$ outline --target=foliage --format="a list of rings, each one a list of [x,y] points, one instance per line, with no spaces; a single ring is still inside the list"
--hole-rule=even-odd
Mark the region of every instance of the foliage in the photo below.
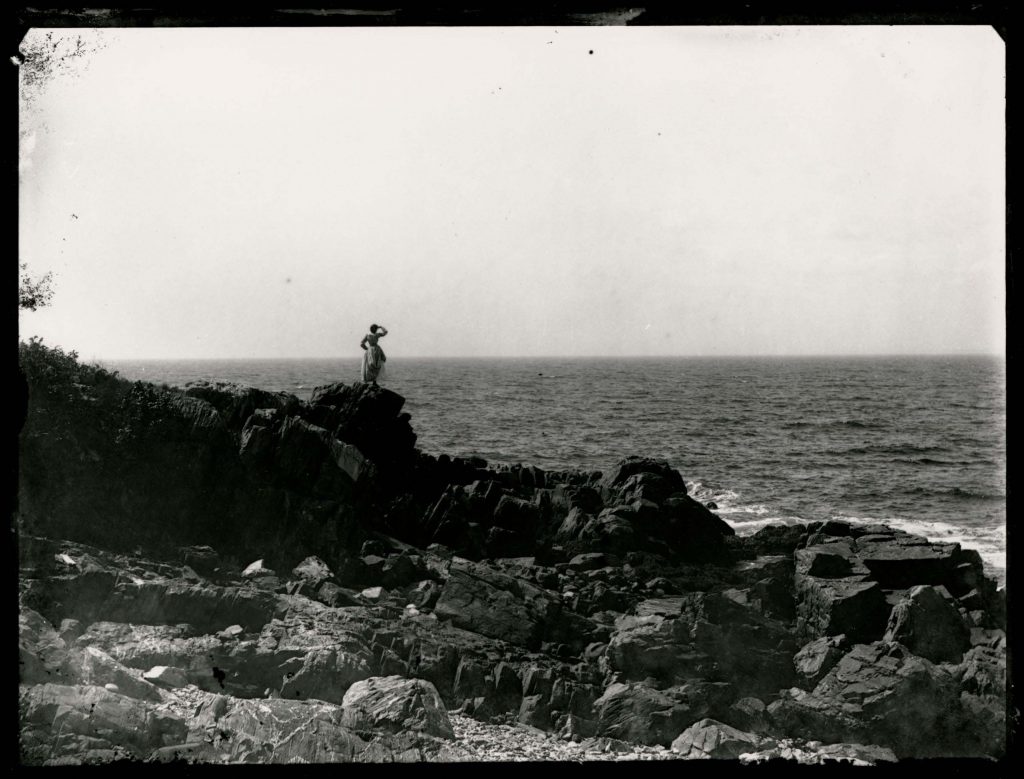
[[[33,279],[28,272],[27,264],[21,262],[20,267],[21,272],[19,286],[19,308],[35,311],[39,308],[49,305],[53,295],[52,282],[52,272],[48,272],[38,279]]]
[[[47,31],[44,35],[41,31],[30,30],[21,42],[15,62],[20,66],[23,99],[30,103],[48,83],[58,77],[74,77],[89,63],[89,56],[106,46],[106,31],[94,30],[80,31],[72,35],[69,30]]]
[[[60,347],[47,347],[41,338],[34,336],[27,341],[19,342],[19,364],[32,391],[50,395],[79,391],[87,387],[94,387],[118,380],[116,372],[111,372],[98,365],[85,365],[79,362],[77,351],[64,352]]]

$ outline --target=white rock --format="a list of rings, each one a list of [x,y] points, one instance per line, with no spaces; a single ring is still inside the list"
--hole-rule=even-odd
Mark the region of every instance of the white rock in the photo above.
[[[242,577],[250,577],[258,575],[268,575],[273,574],[273,571],[263,565],[263,560],[262,558],[255,561],[245,568],[242,573]]]
[[[360,595],[364,598],[371,601],[376,601],[380,600],[383,594],[383,588],[379,586],[367,588],[361,591]]]
[[[155,666],[143,674],[143,679],[152,683],[171,688],[177,688],[184,687],[188,685],[187,675],[182,669],[168,666]]]

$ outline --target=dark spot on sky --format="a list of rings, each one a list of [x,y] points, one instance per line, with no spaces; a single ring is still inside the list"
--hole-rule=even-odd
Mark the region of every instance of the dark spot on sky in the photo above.
[[[594,54],[594,50],[589,50],[589,54],[592,55]]]
[[[292,281],[290,277],[286,277],[285,282],[286,283],[291,283],[291,281]]]

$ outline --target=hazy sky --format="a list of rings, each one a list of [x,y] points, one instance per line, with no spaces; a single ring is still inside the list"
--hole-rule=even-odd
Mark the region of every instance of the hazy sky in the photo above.
[[[53,31],[55,38],[82,39],[92,53],[74,59],[39,87],[23,89],[19,255],[35,273],[54,272],[53,306],[21,317],[21,330],[92,359],[163,357],[358,357],[360,339],[372,321],[388,326],[388,356],[852,354],[1004,352],[1005,47],[990,27],[840,27],[725,27],[97,29]]]

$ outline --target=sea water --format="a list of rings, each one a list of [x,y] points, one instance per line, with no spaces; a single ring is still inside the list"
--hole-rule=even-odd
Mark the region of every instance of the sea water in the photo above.
[[[980,551],[991,574],[1006,581],[1006,443],[1005,362],[1000,357],[511,359],[405,359],[389,356],[387,386],[405,397],[419,447],[427,453],[482,457],[492,464],[532,464],[544,469],[607,470],[627,454],[663,458],[682,473],[691,496],[717,504],[716,512],[743,535],[770,523],[838,519],[854,522],[881,522],[940,541],[956,541]],[[128,378],[180,386],[194,380],[231,381],[308,398],[315,385],[358,380],[359,360],[185,360],[111,361],[104,364]]]

